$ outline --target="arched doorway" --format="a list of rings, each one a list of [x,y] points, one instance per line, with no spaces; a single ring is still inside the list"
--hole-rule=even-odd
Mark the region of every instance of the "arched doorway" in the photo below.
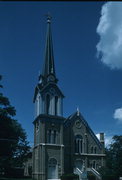
[[[57,160],[53,158],[51,158],[48,163],[48,179],[58,179],[58,171]]]

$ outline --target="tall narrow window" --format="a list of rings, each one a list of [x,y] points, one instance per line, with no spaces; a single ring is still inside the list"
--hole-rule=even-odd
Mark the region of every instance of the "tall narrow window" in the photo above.
[[[82,153],[83,147],[83,143],[81,138],[80,140],[80,153]]]
[[[56,144],[56,130],[52,130],[51,133],[51,142],[52,144]]]
[[[47,130],[47,143],[56,144],[56,140],[57,142],[56,137],[57,131],[56,130],[52,130],[51,129]]]
[[[51,95],[47,94],[46,99],[46,114],[49,114],[50,102],[50,96]]]
[[[37,117],[39,114],[39,105],[40,107],[39,102],[39,95],[36,100],[36,107],[37,105],[36,109]]]
[[[82,136],[81,135],[77,135],[75,138],[75,153],[82,153],[83,149],[83,143]]]
[[[56,144],[56,130],[54,130],[54,136],[53,143]]]
[[[93,154],[93,145],[91,148],[91,154]]]
[[[55,96],[55,115],[57,115],[58,103],[58,98],[59,97]]]
[[[39,128],[39,122],[36,122],[36,132],[38,132]]]
[[[97,148],[95,146],[94,148],[94,152],[96,155],[97,151]]]
[[[47,143],[51,143],[51,130],[48,130],[47,133]]]

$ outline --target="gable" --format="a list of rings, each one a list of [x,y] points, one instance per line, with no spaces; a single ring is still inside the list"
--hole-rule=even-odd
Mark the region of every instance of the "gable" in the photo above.
[[[64,97],[63,93],[61,91],[55,83],[48,83],[47,85],[42,88],[41,86],[41,89],[39,85],[40,93],[44,93],[50,91],[48,90],[54,89],[55,93],[56,93],[62,97]],[[52,91],[51,93],[53,93]]]
[[[89,139],[92,143],[97,145],[97,147],[98,145],[101,150],[102,146],[102,145],[92,130],[85,119],[83,117],[81,114],[82,113],[77,113],[77,112],[71,115],[65,120],[64,124],[64,128],[65,130],[67,129],[71,129],[72,133],[74,133],[74,136],[78,134],[83,135],[81,136],[87,135]]]
[[[54,89],[56,94],[57,94],[64,98],[64,96],[60,89],[58,87],[55,83],[48,83],[47,85],[43,87],[42,84],[39,84],[36,86],[33,100],[34,103],[38,93],[43,93],[47,92],[52,89]],[[52,91],[51,93],[53,93]]]

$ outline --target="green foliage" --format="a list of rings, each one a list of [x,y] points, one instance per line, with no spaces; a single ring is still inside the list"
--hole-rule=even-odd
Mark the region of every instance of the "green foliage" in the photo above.
[[[27,153],[29,152],[30,148],[28,144],[26,133],[24,129],[23,129],[21,125],[17,120],[13,119],[13,115],[14,117],[16,115],[16,111],[14,107],[12,106],[11,105],[9,99],[6,97],[0,92],[0,168],[16,167],[21,167],[23,166],[23,162],[25,161]],[[0,81],[2,78],[2,76],[0,76]],[[2,87],[2,85],[0,85],[1,89]]]
[[[64,174],[61,176],[61,180],[78,180],[79,178],[80,177],[76,174],[73,173],[69,174]]]
[[[95,174],[94,176],[93,173],[89,171],[88,170],[87,175],[88,180],[96,180]]]
[[[101,175],[102,173],[103,179],[104,180],[112,180],[116,179],[116,180],[120,178],[118,177],[122,177],[122,138],[121,134],[120,136],[115,135],[114,137],[113,135],[113,142],[111,143],[109,148],[107,149],[106,150],[106,167],[103,168],[103,166],[100,170]]]
[[[96,180],[96,177],[92,174],[88,174],[88,180]]]

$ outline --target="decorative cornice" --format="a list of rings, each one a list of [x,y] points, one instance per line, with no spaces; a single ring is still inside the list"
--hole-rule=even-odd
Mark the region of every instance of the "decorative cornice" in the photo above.
[[[55,147],[53,146],[58,147],[64,147],[64,145],[62,144],[56,144],[44,143],[40,143],[36,145],[32,148],[34,149],[40,146],[52,146]]]
[[[62,123],[60,124],[64,123],[65,118],[61,116],[50,115],[44,114],[40,114],[40,115],[36,117],[36,118],[33,122],[34,125],[36,121],[47,122],[49,122]]]
[[[101,157],[105,157],[107,155],[105,154],[94,154],[82,153],[80,154],[76,153],[73,155],[78,156],[92,156],[99,157],[97,156]]]

